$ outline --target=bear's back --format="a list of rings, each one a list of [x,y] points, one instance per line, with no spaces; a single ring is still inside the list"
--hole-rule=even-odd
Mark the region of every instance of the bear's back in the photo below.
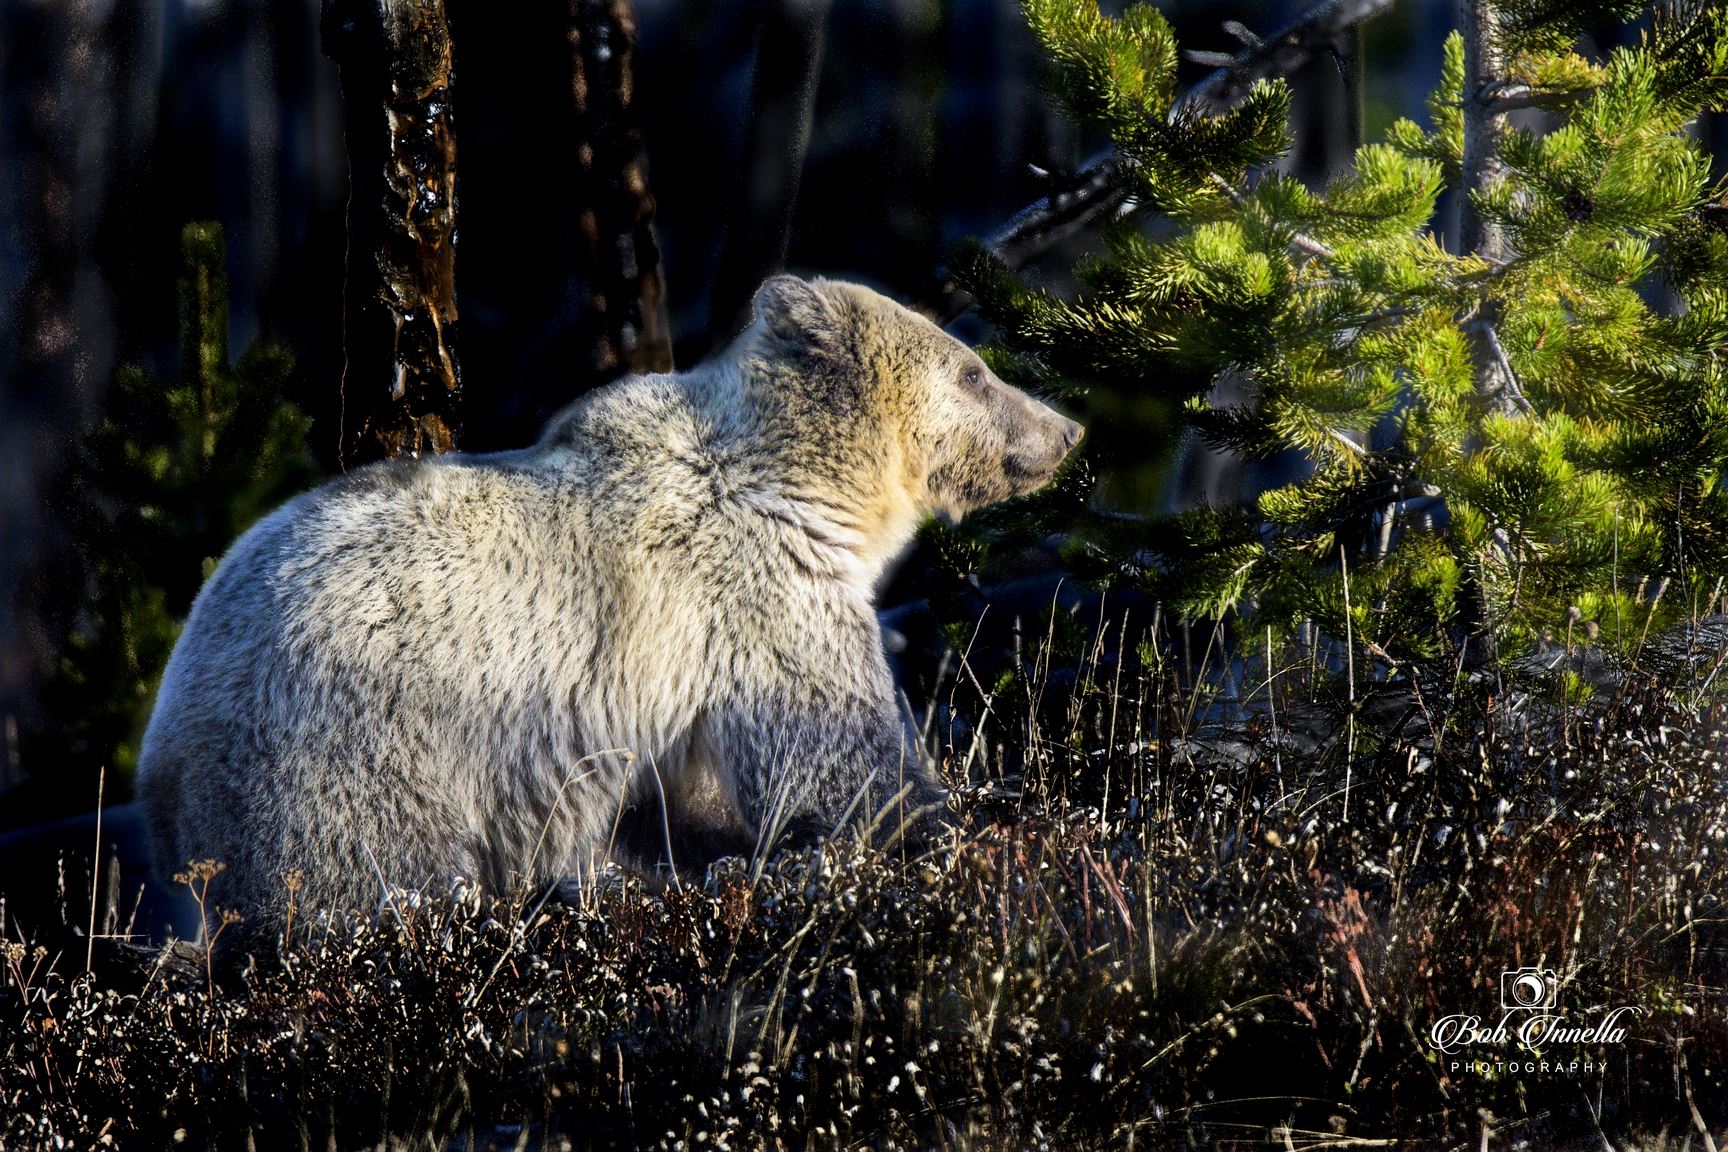
[[[623,688],[593,680],[634,673],[652,689],[668,651],[711,641],[704,584],[729,582],[743,542],[734,521],[713,514],[734,482],[721,433],[675,377],[634,377],[595,391],[567,410],[540,444],[522,451],[379,463],[327,482],[260,521],[235,544],[201,592],[164,681],[159,711],[184,707],[295,724],[296,697],[355,691],[387,695],[393,713],[491,709],[506,717],[574,690]]]

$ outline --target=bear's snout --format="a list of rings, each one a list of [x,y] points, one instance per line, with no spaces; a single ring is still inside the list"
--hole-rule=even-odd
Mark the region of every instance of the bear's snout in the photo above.
[[[1003,459],[1003,468],[1016,494],[1021,495],[1036,490],[1048,482],[1084,435],[1084,426],[1031,397],[1025,397],[1030,416],[1014,448]]]
[[[1084,435],[1084,427],[1076,421],[1066,417],[1046,405],[1038,404],[1040,431],[1048,461],[1048,472],[1053,473],[1079,443]]]

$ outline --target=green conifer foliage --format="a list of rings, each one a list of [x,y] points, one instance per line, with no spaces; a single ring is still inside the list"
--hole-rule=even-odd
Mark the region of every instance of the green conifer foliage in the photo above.
[[[1426,129],[1406,119],[1357,153],[1353,170],[1319,192],[1264,167],[1287,149],[1287,92],[1282,82],[1260,82],[1236,109],[1213,116],[1182,102],[1175,87],[1177,45],[1162,15],[1145,5],[1108,18],[1092,0],[1026,0],[1026,16],[1050,59],[1053,88],[1073,117],[1110,134],[1134,214],[1105,230],[1105,252],[1078,270],[1085,289],[1070,301],[1033,287],[974,249],[960,261],[961,278],[999,328],[998,368],[1020,379],[1088,394],[1095,409],[1132,396],[1244,459],[1299,451],[1307,474],[1238,508],[1208,508],[1168,517],[1107,514],[1069,489],[1056,497],[1081,526],[1070,561],[1090,575],[1126,577],[1193,615],[1252,608],[1267,625],[1311,620],[1342,637],[1346,574],[1353,633],[1398,656],[1430,655],[1472,631],[1518,645],[1567,620],[1570,607],[1631,643],[1651,612],[1650,589],[1669,589],[1658,612],[1685,613],[1707,605],[1728,568],[1728,249],[1728,209],[1689,126],[1702,110],[1728,105],[1728,4],[1662,5],[1637,43],[1592,58],[1577,47],[1580,30],[1641,15],[1642,4],[1482,0],[1471,7],[1485,55],[1467,62],[1465,36],[1451,36]],[[1436,199],[1445,188],[1470,188],[1465,209],[1493,245],[1451,254],[1434,234]],[[1467,63],[1488,81],[1466,92]],[[1465,156],[1482,156],[1483,172],[1466,172]]]
[[[108,768],[108,796],[125,796],[158,679],[192,600],[230,542],[255,520],[315,477],[315,468],[305,445],[310,420],[281,396],[293,365],[285,350],[258,342],[231,365],[227,345],[227,301],[222,230],[214,223],[192,223],[183,230],[180,280],[180,380],[165,383],[134,364],[117,371],[109,414],[87,437],[74,480],[72,516],[83,563],[83,600],[57,674],[46,693],[53,723],[24,748],[35,807],[85,806],[94,799],[97,768]]]

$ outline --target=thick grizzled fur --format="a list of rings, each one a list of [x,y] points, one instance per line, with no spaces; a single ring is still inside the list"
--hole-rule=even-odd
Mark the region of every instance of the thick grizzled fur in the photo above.
[[[723,357],[685,374],[624,378],[573,403],[529,450],[373,465],[295,499],[255,526],[232,548],[198,598],[166,672],[141,753],[141,788],[162,873],[209,856],[229,865],[213,892],[264,930],[284,903],[283,873],[304,872],[303,903],[376,907],[386,884],[414,888],[458,874],[491,885],[588,871],[613,845],[626,809],[648,814],[634,823],[678,841],[760,845],[777,834],[809,835],[942,799],[940,786],[905,736],[871,604],[874,583],[928,514],[959,515],[1043,484],[1081,435],[1078,425],[997,380],[968,349],[922,318],[860,286],[777,276],[758,292],[756,322]]]

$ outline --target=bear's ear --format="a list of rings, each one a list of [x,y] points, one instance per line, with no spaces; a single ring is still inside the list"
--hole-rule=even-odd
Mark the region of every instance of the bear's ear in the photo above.
[[[836,316],[830,302],[817,287],[795,276],[780,273],[766,280],[758,290],[753,300],[754,314],[775,341],[786,347],[816,347],[831,344],[836,327]]]

